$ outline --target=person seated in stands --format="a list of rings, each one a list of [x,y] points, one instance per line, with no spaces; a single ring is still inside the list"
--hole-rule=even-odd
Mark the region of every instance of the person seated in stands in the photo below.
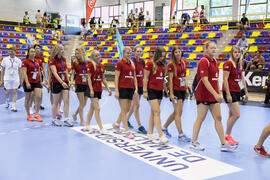
[[[251,63],[249,63],[247,68],[251,67],[250,68],[250,70],[257,70],[262,71],[264,67],[265,63],[264,58],[261,54],[260,51],[257,51],[255,56],[253,58]]]
[[[81,38],[82,40],[86,40],[86,38],[88,31],[87,25],[84,23],[81,30]]]
[[[61,37],[60,36],[60,30],[59,32],[57,26],[52,32],[52,38],[55,40],[60,41]]]
[[[187,13],[182,13],[181,18],[181,24],[185,26],[186,24],[189,25],[190,17],[191,16]]]
[[[102,29],[102,24],[103,26],[104,21],[101,20],[101,17],[99,17],[98,21],[98,25],[99,29]]]
[[[248,17],[247,19],[245,12],[244,14],[243,12],[242,17],[239,23],[237,23],[237,25],[240,29],[240,31],[247,31],[248,25]]]
[[[117,24],[119,27],[119,21],[117,19],[116,20],[114,16],[111,22],[111,23],[113,27],[117,27]]]
[[[95,25],[96,27],[95,17],[93,17],[89,20],[91,21],[89,22],[91,30],[95,30],[96,29]]]
[[[194,24],[197,25],[199,19],[199,15],[198,8],[196,7],[193,13],[192,19]]]
[[[248,46],[248,39],[246,39],[246,36],[244,32],[242,35],[242,38],[238,40],[238,41],[236,45],[240,48],[241,54],[245,54],[246,50],[247,52]]]
[[[146,27],[151,27],[151,17],[148,10],[147,9],[145,19],[146,23]]]
[[[247,67],[250,62],[249,58],[249,54],[246,52],[243,56],[242,61],[243,65],[243,69],[246,70],[250,70],[248,69],[247,68]]]
[[[23,25],[27,26],[31,24],[29,19],[28,12],[29,11],[25,11],[25,14],[23,18]]]
[[[114,34],[115,34],[115,30],[113,29],[115,29],[111,23],[110,26],[110,27],[107,32],[107,35],[110,36]]]

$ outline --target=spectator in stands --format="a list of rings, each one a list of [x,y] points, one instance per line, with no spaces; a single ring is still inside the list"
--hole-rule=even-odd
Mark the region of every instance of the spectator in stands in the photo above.
[[[58,29],[61,29],[61,23],[62,19],[60,14],[58,14],[56,18],[57,19]]]
[[[204,5],[201,5],[200,19],[200,24],[209,24],[209,23],[206,17],[205,16],[205,9]]]
[[[254,70],[259,70],[259,71],[263,70],[265,63],[264,58],[261,54],[260,51],[257,51],[255,56],[253,58],[251,63],[249,63],[247,69],[249,69],[253,71]]]
[[[48,17],[46,12],[44,12],[42,19],[42,23],[44,28],[47,28],[48,27],[49,17]]]
[[[134,21],[135,19],[132,8],[128,16],[127,21],[127,26],[128,28],[130,23],[130,27],[133,27]]]
[[[29,11],[25,11],[25,14],[23,18],[23,25],[26,25],[27,26],[31,24],[29,19],[28,12]]]
[[[22,74],[21,67],[22,63],[20,59],[16,57],[16,49],[15,47],[11,47],[9,50],[9,56],[4,58],[1,65],[2,69],[1,73],[0,86],[4,85],[5,89],[6,98],[6,102],[5,107],[8,108],[9,106],[9,97],[12,90],[13,93],[13,97],[12,102],[11,111],[16,112],[17,112],[15,105],[17,98],[17,90],[20,85],[22,85]]]
[[[146,27],[151,27],[151,18],[149,12],[150,11],[146,11],[145,22],[146,20]]]
[[[268,75],[267,86],[265,98],[264,102],[261,103],[265,104],[269,104],[270,96],[270,68],[268,68]]]
[[[38,11],[37,9],[37,12],[35,16],[36,22],[37,27],[41,27],[42,16],[39,9]]]
[[[198,8],[196,7],[193,13],[192,19],[194,24],[197,24],[199,19],[199,15]]]
[[[172,17],[171,21],[171,25],[176,26],[177,22],[176,17],[177,19],[177,11],[175,11]]]
[[[189,24],[190,19],[190,15],[187,13],[182,13],[181,18],[181,23],[182,25]]]
[[[247,14],[243,13],[242,16],[243,16],[240,21],[241,22],[237,23],[237,25],[240,29],[242,31],[247,31],[248,25],[248,19],[245,15]]]
[[[135,20],[135,24],[136,22],[135,26],[138,27],[139,20],[139,16],[138,7],[137,9],[136,7],[134,16]]]
[[[86,36],[87,36],[88,29],[86,24],[85,23],[82,27],[81,32],[81,38],[82,40],[86,40]]]
[[[245,70],[249,70],[247,68],[249,61],[250,63],[249,58],[249,54],[246,52],[243,56],[242,60],[243,64],[243,69]]]
[[[144,14],[142,6],[140,9],[139,18],[139,25],[141,28],[144,24]]]
[[[101,20],[101,17],[99,17],[98,21],[98,25],[99,29],[102,29],[102,24],[103,26],[104,21]]]
[[[60,36],[60,32],[56,27],[52,32],[52,38],[55,40],[60,41],[61,37]]]
[[[52,24],[54,29],[58,29],[58,20],[57,16],[52,19]]]
[[[119,27],[119,23],[118,18],[117,20],[114,16],[111,22],[111,23],[113,27],[117,27],[117,24]]]
[[[248,39],[246,39],[246,36],[244,32],[242,35],[242,38],[238,40],[237,44],[236,45],[240,48],[241,52],[241,54],[245,54],[246,50],[247,52],[248,46]]]
[[[91,30],[95,30],[96,20],[95,22],[95,17],[93,17],[89,20],[91,21],[89,22]]]

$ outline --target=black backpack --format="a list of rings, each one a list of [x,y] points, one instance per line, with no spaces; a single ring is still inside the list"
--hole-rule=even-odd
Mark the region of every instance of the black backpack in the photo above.
[[[192,85],[192,89],[193,93],[195,93],[197,88],[198,88],[198,86],[201,81],[201,78],[198,83],[197,81],[197,72],[196,75],[194,77]],[[208,60],[207,59],[208,64],[208,68],[209,68],[210,64]]]

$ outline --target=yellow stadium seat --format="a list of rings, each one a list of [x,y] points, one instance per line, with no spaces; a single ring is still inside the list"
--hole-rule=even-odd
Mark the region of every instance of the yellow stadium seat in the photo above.
[[[47,47],[49,46],[42,46],[42,49],[46,51],[50,51],[51,50]]]
[[[93,48],[95,47],[89,47],[89,49],[85,51],[89,52],[95,49]]]
[[[145,47],[143,51],[143,52],[147,52],[150,51],[150,47]]]
[[[186,71],[186,76],[189,76],[190,74],[190,70],[188,68]]]
[[[47,63],[48,63],[48,58],[44,58],[44,62]]]
[[[86,53],[86,54],[89,58],[91,55],[91,53]]]
[[[251,44],[255,43],[255,39],[248,39],[248,44]]]
[[[46,50],[44,53],[43,51],[43,56],[48,57],[50,56],[48,52]]]
[[[128,30],[129,31],[125,34],[129,34],[133,33],[133,30],[132,29]]]
[[[183,35],[179,38],[182,39],[186,39],[188,36],[188,34],[181,34]]]
[[[34,41],[35,45],[38,45],[39,44],[35,39]]]
[[[117,45],[117,41],[115,41],[113,45],[112,43],[112,46],[116,46]]]
[[[167,46],[171,46],[175,44],[175,40],[170,40],[168,44],[167,45]]]
[[[197,54],[189,54],[189,58],[188,56],[187,60],[194,60],[197,56]]]
[[[107,59],[103,59],[101,63],[101,64],[105,64],[109,62],[108,61]]]
[[[142,59],[144,59],[149,58],[149,54],[148,53],[144,53],[142,57]]]
[[[10,48],[14,46],[12,44],[8,44],[7,47],[8,50]]]
[[[216,33],[209,33],[207,38],[210,38],[211,39],[215,37],[216,35]]]
[[[226,46],[224,50],[221,52],[227,52],[227,53],[231,51],[232,47],[233,46]]]
[[[203,47],[201,46],[197,46],[195,50],[192,52],[203,52]]]
[[[228,30],[228,25],[224,25],[218,30],[220,31],[224,31]]]
[[[19,27],[15,27],[15,31],[21,32],[22,31]]]
[[[270,29],[270,23],[269,23],[265,25],[264,29]]]
[[[112,39],[112,36],[108,36],[108,38],[104,41],[108,41]]]
[[[20,39],[20,43],[22,44],[26,44],[26,43],[25,39]]]
[[[189,40],[187,44],[185,45],[193,45],[195,42],[195,40]]]
[[[44,33],[41,29],[37,29],[38,34],[39,33],[43,33],[42,34]]]
[[[105,45],[105,41],[102,41],[101,43],[96,46],[101,46]]]
[[[54,45],[58,44],[58,42],[56,41],[52,41]]]
[[[145,44],[145,41],[140,41],[140,44],[138,45],[142,45],[141,46]]]
[[[119,58],[119,54],[117,53],[114,54],[116,55],[111,58],[117,59],[115,58]]]
[[[258,47],[256,46],[250,46],[249,50],[247,51],[250,52],[254,52],[258,51]]]
[[[152,33],[153,31],[153,29],[147,29],[149,30],[145,32],[147,33]]]
[[[40,35],[35,36],[39,39],[43,39],[41,40],[45,39]]]
[[[260,32],[258,31],[253,31],[251,36],[249,37],[256,37],[260,36]]]
[[[108,47],[107,51],[106,49],[105,52],[109,52],[112,51],[113,48],[112,47]]]
[[[223,66],[224,62],[223,62],[219,64],[219,69],[223,69]]]
[[[26,34],[26,37],[31,37],[33,35],[29,34]]]
[[[149,39],[153,40],[158,38],[158,35],[154,35]]]
[[[201,30],[201,27],[198,26],[194,28],[195,29],[191,31],[196,32],[197,32]]]
[[[169,49],[169,47],[165,46],[164,48],[167,52]]]
[[[138,40],[142,38],[142,35],[137,35],[135,39],[133,40]]]
[[[81,46],[87,46],[88,44],[88,42],[84,42]]]
[[[169,28],[171,29],[167,32],[175,32],[176,30],[176,28]]]
[[[93,33],[93,35],[96,35],[97,33],[96,29]]]

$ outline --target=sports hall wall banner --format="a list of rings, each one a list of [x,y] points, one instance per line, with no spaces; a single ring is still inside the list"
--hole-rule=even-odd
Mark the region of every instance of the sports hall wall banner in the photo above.
[[[264,92],[264,91],[263,87],[267,85],[268,73],[269,72],[261,71],[245,71],[245,78],[248,90],[248,91],[255,92]]]
[[[86,11],[86,23],[88,23],[92,12],[96,2],[96,0],[87,0]]]

